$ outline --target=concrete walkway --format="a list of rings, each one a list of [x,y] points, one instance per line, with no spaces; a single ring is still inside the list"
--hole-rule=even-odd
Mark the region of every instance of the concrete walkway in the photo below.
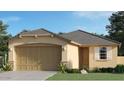
[[[0,80],[46,80],[48,77],[52,76],[58,72],[54,71],[11,71],[9,72],[1,72],[0,75]]]

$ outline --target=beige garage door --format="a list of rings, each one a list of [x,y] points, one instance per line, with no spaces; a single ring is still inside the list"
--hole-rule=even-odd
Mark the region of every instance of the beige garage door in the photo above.
[[[61,60],[61,47],[57,46],[19,46],[15,48],[16,50],[16,69],[19,70],[24,70],[22,71],[29,70],[44,70],[48,71],[53,70],[58,70],[58,66]]]

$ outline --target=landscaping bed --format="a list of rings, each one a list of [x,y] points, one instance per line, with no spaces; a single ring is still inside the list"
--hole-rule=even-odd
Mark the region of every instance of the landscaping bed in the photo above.
[[[60,64],[59,68],[60,72],[59,72],[53,76],[48,78],[47,80],[124,80],[124,65],[122,65],[120,64],[113,68],[107,67],[109,68],[97,68],[91,71],[86,70],[82,69],[84,70],[74,69],[68,69],[65,64]],[[85,70],[85,74],[84,72]],[[89,73],[86,73],[87,72]]]

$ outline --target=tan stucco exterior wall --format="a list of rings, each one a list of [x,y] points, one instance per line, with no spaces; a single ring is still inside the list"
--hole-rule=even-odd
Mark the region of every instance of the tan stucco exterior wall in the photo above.
[[[33,37],[29,36],[31,37],[26,37],[18,38],[18,37],[14,39],[10,40],[9,45],[9,47],[19,45],[30,43],[47,43],[52,44],[63,45],[67,43],[65,42],[64,41],[59,39],[55,37],[45,36],[47,37],[43,36],[45,37],[38,37],[36,38],[32,36]]]
[[[17,38],[19,37],[10,40],[9,43],[9,49],[10,49],[9,53],[9,57],[8,61],[12,64],[13,64],[14,67],[13,70],[16,70],[16,57],[15,48],[14,47],[16,46],[25,44],[30,43],[41,43],[52,44],[59,45],[63,47],[66,47],[67,42],[65,42],[65,41],[58,38],[49,36],[45,37],[38,37],[36,38],[32,36],[33,37],[27,37]],[[67,51],[65,50],[63,51],[62,49],[62,61],[67,61]]]
[[[123,64],[124,66],[124,56],[118,56],[117,59],[117,64]]]
[[[15,49],[14,47],[18,45],[21,45],[29,43],[42,43],[51,44],[60,45],[62,47],[62,51],[61,62],[66,62],[68,68],[79,69],[79,47],[75,45],[69,43],[59,38],[55,37],[48,36],[42,37],[38,37],[36,38],[32,36],[33,37],[26,37],[18,38],[18,37],[13,39],[9,41],[9,50],[10,48],[9,55],[9,62],[13,64],[14,68],[13,70],[17,71],[16,70],[16,56]],[[120,57],[117,57],[117,46],[112,46],[112,60],[103,60],[105,61],[97,60],[95,58],[95,52],[94,48],[97,47],[102,47],[100,46],[86,46],[90,49],[88,50],[89,52],[89,69],[91,69],[91,70],[97,67],[97,68],[104,67],[115,67],[117,64],[122,63],[124,64],[124,58]],[[110,45],[109,47],[111,47]],[[84,55],[83,57],[85,57]]]
[[[79,50],[78,46],[74,46],[74,45],[67,44],[66,48],[67,50],[67,59],[68,65],[67,63],[68,68],[78,69],[79,67],[79,51],[77,50]]]
[[[117,46],[110,46],[108,47],[112,47],[112,59],[110,60],[96,60],[95,57],[95,52],[94,48],[97,47],[101,47],[99,46],[92,46],[90,47],[89,48],[89,69],[91,70],[95,68],[108,67],[115,67],[117,64]]]

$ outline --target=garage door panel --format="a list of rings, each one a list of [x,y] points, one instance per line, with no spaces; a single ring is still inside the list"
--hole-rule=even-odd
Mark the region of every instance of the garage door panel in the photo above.
[[[33,47],[35,46],[28,47],[30,46],[26,47],[26,46],[24,47],[16,47],[16,52],[17,58],[16,56],[17,64],[17,70],[57,70],[58,68],[58,66],[61,60],[61,47],[59,46],[43,46]]]

